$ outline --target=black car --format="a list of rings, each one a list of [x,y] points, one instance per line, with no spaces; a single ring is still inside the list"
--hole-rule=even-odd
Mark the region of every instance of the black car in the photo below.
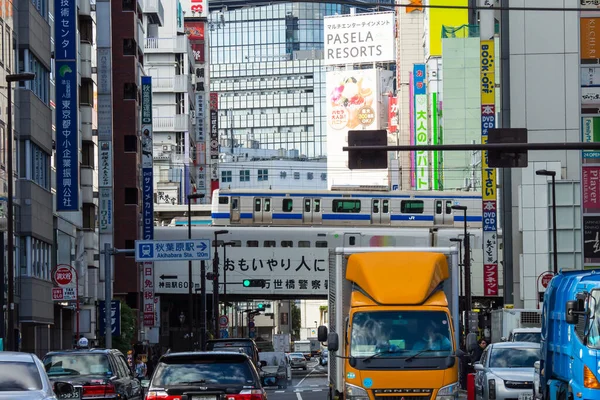
[[[228,338],[226,339],[212,339],[207,341],[206,347],[208,351],[234,351],[238,352],[241,350],[252,359],[256,366],[260,368],[259,353],[258,346],[254,340],[249,338]]]
[[[219,400],[226,396],[227,400],[267,400],[266,392],[262,388],[258,371],[252,361],[246,354],[239,352],[233,352],[212,351],[210,352],[194,352],[172,353],[163,355],[159,361],[151,380],[146,400],[171,400],[186,399]]]
[[[51,381],[65,381],[77,386],[82,386],[83,394],[82,399],[92,399],[96,400],[120,398],[130,400],[143,400],[140,381],[136,379],[124,356],[120,351],[113,349],[79,349],[77,350],[67,350],[50,352],[44,357],[43,362],[46,372]]]

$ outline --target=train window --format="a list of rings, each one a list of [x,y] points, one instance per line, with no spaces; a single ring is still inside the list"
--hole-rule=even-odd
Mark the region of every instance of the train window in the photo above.
[[[238,210],[238,199],[232,199],[232,210]]]
[[[235,240],[231,241],[232,243],[232,247],[241,247],[241,241],[239,240]]]
[[[311,247],[310,245],[310,241],[299,241],[298,243],[298,247],[306,248]]]
[[[440,214],[442,214],[442,202],[438,200],[435,203],[435,213],[439,215]]]
[[[219,204],[221,205],[225,205],[229,204],[229,198],[225,196],[219,196]]]
[[[292,212],[293,208],[293,200],[291,199],[283,199],[283,201],[282,208],[283,212]]]
[[[375,214],[379,214],[379,200],[373,200],[372,209],[372,213]]]
[[[304,202],[304,212],[310,212],[311,210],[311,199],[305,199]]]
[[[276,247],[276,241],[274,241],[268,240],[270,241],[264,241],[264,246],[262,247]]]
[[[320,199],[314,199],[313,203],[314,205],[314,212],[318,213],[321,212],[320,207]]]
[[[361,200],[338,199],[340,200],[333,200],[332,205],[333,212],[342,213],[359,213],[361,210]]]
[[[246,247],[259,247],[259,242],[255,240],[250,240],[246,242]]]
[[[383,200],[382,211],[385,214],[389,213],[389,200]]]
[[[261,199],[255,199],[255,212],[260,212],[261,210]]]
[[[452,201],[448,200],[446,202],[445,210],[445,214],[450,215],[448,214],[452,214]]]
[[[271,211],[270,204],[271,200],[267,198],[268,199],[264,199],[264,210],[265,212],[269,212]]]
[[[401,213],[416,214],[422,214],[424,210],[424,202],[420,200],[402,200],[401,203]]]
[[[216,247],[222,247],[224,242],[223,240],[217,240],[216,243]],[[214,244],[213,245],[214,247]]]
[[[281,247],[293,247],[293,241],[281,241]]]
[[[326,241],[316,241],[315,243],[315,247],[320,248],[327,248],[328,246],[328,242]]]

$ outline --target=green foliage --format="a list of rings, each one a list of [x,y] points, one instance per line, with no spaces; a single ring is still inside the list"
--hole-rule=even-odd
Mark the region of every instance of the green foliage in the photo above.
[[[300,339],[301,317],[301,311],[299,307],[298,307],[294,304],[292,304],[292,334],[293,340],[298,340]]]

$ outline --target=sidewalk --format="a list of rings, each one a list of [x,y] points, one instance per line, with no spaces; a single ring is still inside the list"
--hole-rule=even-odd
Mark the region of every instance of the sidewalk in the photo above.
[[[460,389],[459,392],[459,399],[467,399],[467,391],[465,390]]]

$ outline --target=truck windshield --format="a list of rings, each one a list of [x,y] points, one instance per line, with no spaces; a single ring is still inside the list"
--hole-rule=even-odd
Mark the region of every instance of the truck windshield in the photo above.
[[[589,332],[587,338],[587,347],[595,349],[600,349],[600,290],[592,290],[591,293],[593,300],[587,303],[592,307],[594,307],[593,318],[589,320]]]
[[[374,312],[359,312],[354,314],[351,324],[351,338],[350,355],[354,357],[368,357],[376,354],[380,357],[407,357],[422,351],[422,356],[448,356],[453,348],[448,319],[446,313],[438,311],[376,311]]]

